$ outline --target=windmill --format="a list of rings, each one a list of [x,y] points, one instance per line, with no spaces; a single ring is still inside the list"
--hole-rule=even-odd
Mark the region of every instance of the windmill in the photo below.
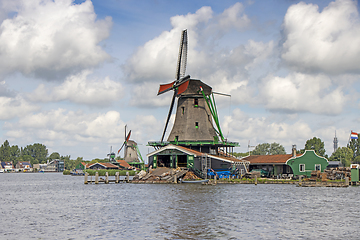
[[[168,141],[175,141],[188,142],[201,141],[210,142],[218,140],[218,134],[223,141],[221,130],[216,130],[212,125],[213,116],[216,123],[217,123],[217,113],[212,114],[216,109],[213,108],[214,104],[209,103],[208,96],[212,95],[212,88],[199,80],[191,79],[189,75],[185,76],[187,57],[188,40],[187,39],[187,30],[183,30],[181,38],[176,73],[176,80],[167,84],[161,84],[158,93],[158,95],[165,93],[169,91],[174,91],[161,140],[162,144],[165,135],[170,117],[174,106],[176,96],[178,99],[175,121],[173,127],[168,137]],[[221,126],[217,124],[218,128]]]
[[[106,155],[109,157],[109,161],[112,162],[116,162],[115,159],[115,154],[112,150],[112,145],[110,148],[110,153]]]
[[[155,148],[154,152],[147,154],[149,166],[155,168],[160,167],[179,168],[184,168],[191,169],[202,177],[206,177],[209,169],[213,168],[217,169],[226,167],[227,169],[233,165],[244,164],[239,160],[230,160],[228,152],[233,152],[233,148],[240,145],[236,142],[229,142],[224,137],[221,131],[214,96],[215,92],[212,91],[212,87],[197,79],[191,79],[189,75],[185,75],[187,60],[187,51],[188,47],[187,30],[183,30],[181,36],[178,59],[176,69],[175,80],[170,83],[160,85],[158,95],[173,91],[173,95],[171,101],[164,128],[160,142],[152,141],[147,144]],[[174,123],[166,141],[164,139],[175,102],[177,98],[177,105]],[[227,96],[227,94],[220,94]]]
[[[136,164],[140,163],[140,159],[143,164],[143,160],[139,150],[136,142],[132,140],[130,140],[131,133],[131,129],[127,134],[126,127],[127,127],[125,124],[125,138],[123,143],[121,147],[118,151],[118,155],[123,148],[125,145],[124,152],[124,160],[128,163],[132,163]]]

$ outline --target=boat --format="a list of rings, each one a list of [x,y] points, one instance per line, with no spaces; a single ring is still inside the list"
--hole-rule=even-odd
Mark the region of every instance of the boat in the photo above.
[[[82,171],[84,170],[79,170],[75,169],[71,171],[70,174],[70,175],[75,176],[82,176],[86,174]]]
[[[205,179],[201,180],[181,180],[180,183],[206,183],[210,180],[208,179]]]

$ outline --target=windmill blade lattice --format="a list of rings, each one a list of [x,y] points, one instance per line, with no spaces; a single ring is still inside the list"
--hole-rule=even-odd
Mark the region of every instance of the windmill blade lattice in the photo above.
[[[179,53],[177,66],[176,77],[175,75],[176,80],[178,80],[184,77],[185,75],[187,60],[187,49],[188,43],[187,34],[187,30],[183,30],[180,43]]]
[[[190,77],[189,75],[185,76],[186,67],[187,59],[187,48],[188,43],[187,36],[187,30],[183,30],[180,42],[179,54],[178,59],[175,80],[174,82],[167,84],[161,84],[158,93],[158,95],[162,94],[171,90],[175,90],[171,101],[169,112],[167,118],[162,136],[161,141],[162,142],[165,135],[169,120],[170,119],[174,104],[175,100],[175,97],[182,93],[187,89]]]

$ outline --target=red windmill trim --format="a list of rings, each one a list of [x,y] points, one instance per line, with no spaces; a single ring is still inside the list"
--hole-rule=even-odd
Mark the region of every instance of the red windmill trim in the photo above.
[[[183,93],[187,88],[189,84],[189,81],[187,81],[183,83],[178,87],[177,95],[179,95]]]
[[[159,88],[158,95],[159,95],[171,89],[175,82],[174,80],[172,83],[166,84],[161,84]]]

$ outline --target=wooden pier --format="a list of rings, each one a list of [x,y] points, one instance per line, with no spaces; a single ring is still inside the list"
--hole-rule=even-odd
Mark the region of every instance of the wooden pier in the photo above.
[[[129,172],[126,172],[126,174],[125,179],[120,179],[120,175],[119,172],[116,172],[115,177],[115,179],[109,179],[109,175],[108,172],[106,172],[104,178],[100,177],[97,171],[95,174],[94,179],[93,181],[92,179],[92,175],[89,181],[89,173],[86,172],[84,178],[84,184],[92,184],[92,183],[96,184],[103,183],[107,184],[112,183],[122,183],[126,182],[126,183],[130,182],[130,179]]]

